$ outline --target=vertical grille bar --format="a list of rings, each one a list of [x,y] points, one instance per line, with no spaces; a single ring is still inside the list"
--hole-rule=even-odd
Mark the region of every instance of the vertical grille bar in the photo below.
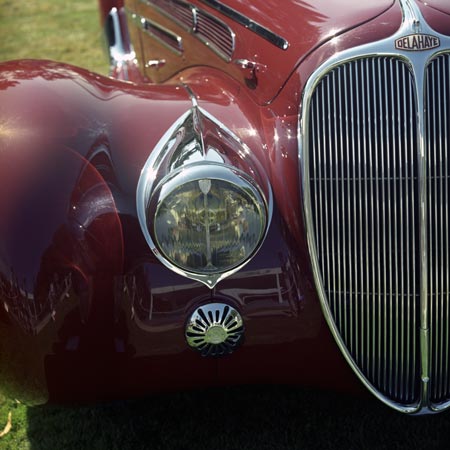
[[[449,299],[449,267],[450,263],[449,248],[449,182],[450,160],[449,156],[450,112],[450,56],[446,54],[435,58],[427,68],[427,75],[425,96],[428,114],[425,119],[426,131],[426,142],[429,161],[427,173],[428,181],[428,223],[429,233],[428,244],[430,252],[428,264],[429,280],[429,287],[428,298],[430,313],[430,346],[429,351],[430,365],[431,403],[438,404],[450,400],[449,359]]]
[[[420,361],[417,329],[419,308],[418,275],[419,261],[415,243],[418,239],[417,216],[418,187],[417,160],[418,149],[415,107],[415,91],[412,76],[404,62],[391,57],[371,57],[348,62],[333,69],[322,78],[314,91],[310,105],[309,135],[311,207],[317,257],[327,304],[337,329],[352,359],[375,389],[395,401],[407,405],[418,403],[420,394],[418,374]]]

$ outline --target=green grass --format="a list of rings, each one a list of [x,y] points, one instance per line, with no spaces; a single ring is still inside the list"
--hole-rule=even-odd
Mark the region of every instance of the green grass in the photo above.
[[[427,417],[407,417],[392,411],[371,397],[360,399],[334,393],[285,387],[242,387],[173,394],[92,406],[63,407],[57,406],[27,407],[11,399],[0,397],[0,432],[6,424],[8,413],[12,412],[12,430],[0,440],[0,450],[76,450],[119,450],[160,449],[219,450],[252,449],[256,450],[333,449],[439,449],[448,447],[450,440],[450,417],[448,413]],[[71,63],[105,74],[108,70],[107,58],[102,45],[102,37],[95,0],[0,0],[0,60],[24,58],[45,58]]]
[[[0,449],[17,450],[27,449],[36,450],[141,450],[239,450],[352,449],[357,450],[428,449],[447,449],[450,438],[449,416],[445,414],[425,417],[408,417],[389,410],[373,398],[353,398],[346,395],[285,387],[241,387],[216,389],[186,393],[178,393],[93,406],[69,407],[48,406],[28,408],[10,401],[0,407],[0,420],[6,421],[8,408],[12,410],[13,430],[0,441]]]
[[[106,75],[108,71],[108,61],[103,42],[103,31],[100,26],[96,0],[75,0],[71,1],[57,0],[0,0],[0,60],[19,59],[26,58],[49,59],[78,65]]]

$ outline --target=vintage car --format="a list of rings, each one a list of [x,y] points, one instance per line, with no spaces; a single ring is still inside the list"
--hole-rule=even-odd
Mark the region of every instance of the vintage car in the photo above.
[[[177,389],[252,383],[290,383],[361,392],[366,389],[395,410],[412,414],[440,412],[450,407],[450,6],[449,0],[255,0],[100,0],[101,21],[105,28],[111,64],[110,78],[68,65],[49,61],[21,60],[0,64],[0,385],[6,393],[29,402],[99,400]]]

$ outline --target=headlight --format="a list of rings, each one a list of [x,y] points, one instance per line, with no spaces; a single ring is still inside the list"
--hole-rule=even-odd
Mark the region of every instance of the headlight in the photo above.
[[[259,247],[265,234],[268,221],[266,203],[258,188],[247,175],[233,168],[212,164],[195,164],[178,171],[161,180],[151,196],[147,212],[147,225],[152,239],[161,253],[170,263],[184,271],[207,276],[225,273],[245,263]]]
[[[273,210],[273,199],[270,184],[263,167],[247,146],[235,135],[215,118],[193,102],[193,108],[178,118],[161,138],[151,153],[142,170],[136,192],[137,213],[142,232],[152,252],[167,268],[190,279],[200,281],[212,289],[219,281],[239,270],[256,254],[267,234]]]

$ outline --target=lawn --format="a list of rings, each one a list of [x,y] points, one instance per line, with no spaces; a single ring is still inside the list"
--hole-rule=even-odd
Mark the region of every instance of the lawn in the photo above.
[[[445,449],[450,441],[450,414],[425,417],[407,417],[394,412],[372,398],[355,398],[342,394],[288,387],[240,387],[171,394],[108,404],[70,407],[52,406],[28,407],[12,399],[0,397],[0,433],[6,425],[11,412],[11,430],[0,438],[0,449],[62,450],[79,449],[83,450],[180,449],[199,450],[252,449],[256,450],[331,449]],[[23,58],[47,58],[79,65],[104,74],[108,71],[107,57],[104,49],[95,0],[79,0],[68,2],[61,0],[0,0],[0,60]]]
[[[100,24],[96,0],[78,0],[74,1],[52,0],[0,0],[0,60],[27,58],[50,59],[78,65],[100,73],[107,74],[108,70],[108,60],[103,39],[103,33]]]
[[[374,399],[353,398],[339,394],[289,387],[240,387],[171,394],[143,399],[109,403],[104,405],[76,407],[47,406],[28,408],[10,401],[0,407],[0,420],[6,421],[8,409],[12,411],[12,430],[0,440],[0,449],[20,450],[24,449],[39,450],[145,450],[250,450],[341,449],[349,450],[436,449],[448,448],[450,433],[448,414],[424,417],[408,417],[390,410]]]

